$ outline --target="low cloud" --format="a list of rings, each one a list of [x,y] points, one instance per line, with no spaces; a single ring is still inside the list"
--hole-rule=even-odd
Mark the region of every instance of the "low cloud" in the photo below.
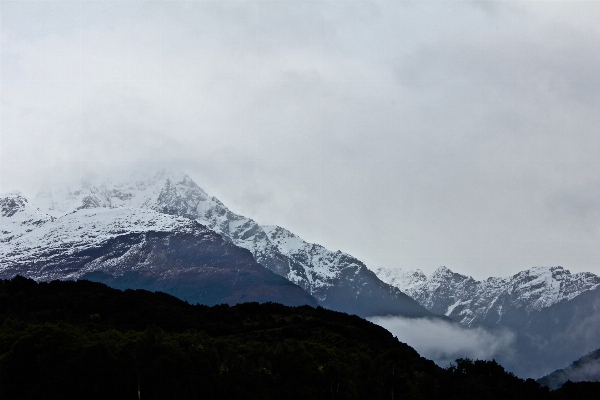
[[[600,360],[594,360],[586,364],[575,366],[571,371],[567,371],[566,378],[574,382],[587,381],[600,381]]]
[[[482,328],[465,328],[456,323],[435,319],[424,318],[420,319],[414,319],[399,317],[374,317],[369,320],[387,329],[402,342],[409,344],[422,356],[431,360],[444,367],[459,358],[466,358],[488,360],[501,358],[505,360],[511,358],[513,352],[514,334],[508,331],[492,332]]]
[[[560,388],[568,379],[573,382],[592,381],[600,381],[600,359],[593,359],[594,355],[590,355],[577,362],[565,369],[560,371],[557,371],[541,379],[540,383],[547,386],[552,390]]]

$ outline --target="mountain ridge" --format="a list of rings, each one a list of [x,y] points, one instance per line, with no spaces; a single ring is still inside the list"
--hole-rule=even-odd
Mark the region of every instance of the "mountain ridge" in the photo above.
[[[592,290],[600,286],[600,277],[592,273],[582,272],[574,274],[560,266],[547,267],[537,266],[517,273],[508,277],[492,277],[478,281],[469,276],[456,273],[443,266],[437,269],[428,277],[419,270],[406,270],[376,267],[374,271],[380,279],[397,287],[433,312],[451,317],[466,326],[484,325],[492,328],[501,320],[504,310],[511,307],[518,308],[522,307],[528,312],[541,310],[559,302],[573,299],[585,291]]]
[[[51,218],[69,218],[70,213],[81,213],[77,216],[96,210],[151,210],[158,213],[195,221],[220,235],[226,241],[250,251],[255,260],[269,270],[300,286],[324,306],[331,309],[364,316],[398,314],[410,317],[433,316],[430,312],[400,290],[383,282],[359,260],[345,253],[330,251],[319,245],[308,243],[283,228],[268,226],[263,227],[251,219],[232,212],[217,198],[209,195],[184,173],[166,170],[162,170],[157,173],[149,173],[137,178],[124,177],[117,181],[84,182],[79,188],[41,192],[34,199],[35,204]],[[292,240],[299,245],[294,249],[285,247]]]
[[[28,204],[22,196],[11,196],[7,204],[15,205],[10,212],[5,212],[2,217],[3,227],[6,219],[16,218],[16,222],[25,221],[24,225],[15,224],[22,230],[13,229],[16,233],[0,244],[0,276],[7,279],[20,274],[43,282],[58,279],[88,279],[108,283],[117,288],[141,288],[169,293],[192,303],[217,304],[223,302],[233,304],[246,301],[277,301],[287,305],[318,304],[315,299],[295,284],[267,270],[256,262],[248,251],[223,240],[221,236],[190,219],[141,208],[97,208],[83,207],[58,217],[50,217],[30,230],[30,214],[38,215],[40,210],[24,207]]]

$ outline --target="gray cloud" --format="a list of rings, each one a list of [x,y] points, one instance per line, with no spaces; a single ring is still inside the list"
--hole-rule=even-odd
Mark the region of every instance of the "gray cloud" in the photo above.
[[[598,162],[598,49],[600,34],[594,18],[600,6],[592,2],[567,4],[494,2],[158,2],[2,2],[2,82],[0,190],[22,189],[27,194],[46,182],[158,164],[181,168],[237,212],[244,213],[261,222],[283,225],[305,238],[384,265],[431,270],[442,264],[477,278],[508,274],[533,265],[562,265],[571,270],[600,270],[596,231],[567,208],[580,207],[566,193],[578,187],[577,198],[593,198]]]
[[[465,328],[456,323],[430,319],[411,319],[399,317],[376,317],[369,320],[387,329],[402,342],[409,344],[422,356],[434,361],[439,365],[445,367],[459,358],[467,358],[485,360],[491,360],[500,356],[505,360],[512,358],[515,335],[508,331],[498,332],[491,332],[481,328]]]

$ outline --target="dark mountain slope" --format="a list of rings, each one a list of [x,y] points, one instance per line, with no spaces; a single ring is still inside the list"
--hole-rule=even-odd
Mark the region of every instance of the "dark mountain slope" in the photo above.
[[[255,262],[251,254],[246,250],[221,240],[216,234],[208,233],[209,239],[199,239],[198,235],[157,232],[125,235],[114,239],[101,248],[93,250],[93,254],[75,254],[75,265],[80,257],[90,256],[94,257],[81,266],[92,264],[96,267],[104,267],[95,271],[82,274],[80,278],[105,283],[118,289],[143,289],[168,293],[193,304],[217,305],[222,303],[233,304],[245,302],[275,302],[287,305],[306,305],[317,306],[317,301],[296,285],[269,271]],[[127,257],[120,257],[121,246],[124,242],[129,247]],[[108,272],[114,267],[124,272],[120,275],[113,275]],[[72,260],[69,256],[60,261],[66,265]]]

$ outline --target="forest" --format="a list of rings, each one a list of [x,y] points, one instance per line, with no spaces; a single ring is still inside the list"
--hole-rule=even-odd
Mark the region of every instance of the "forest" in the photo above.
[[[447,368],[442,368],[423,358],[412,348],[400,342],[388,331],[360,317],[309,306],[289,307],[274,303],[206,306],[189,304],[169,295],[141,290],[119,290],[88,281],[54,281],[40,284],[20,276],[0,282],[0,399],[343,399],[596,399],[600,390],[600,383],[567,383],[560,390],[551,391],[530,379],[523,380],[508,372],[495,361],[460,359]]]

